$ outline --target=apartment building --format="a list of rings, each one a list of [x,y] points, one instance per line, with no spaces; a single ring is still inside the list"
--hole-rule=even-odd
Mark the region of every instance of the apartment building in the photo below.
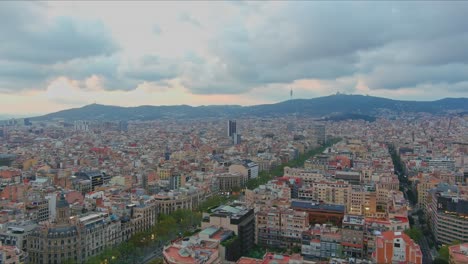
[[[229,166],[229,173],[237,173],[242,175],[246,180],[253,179],[258,177],[259,170],[259,166],[254,162],[250,160],[243,160],[239,161],[235,161],[235,163]]]
[[[376,191],[372,187],[364,186],[353,186],[347,201],[347,213],[353,215],[360,215],[365,216],[363,215],[369,216],[375,214],[377,211],[377,195]]]
[[[463,197],[460,192],[458,187],[454,185],[450,185],[446,183],[440,183],[437,187],[429,191],[429,196],[426,209],[429,224],[436,239],[439,244],[450,244],[455,241],[468,242],[468,201],[467,196]]]
[[[284,169],[284,176],[297,177],[299,177],[302,181],[304,186],[306,186],[311,184],[316,181],[325,180],[324,176],[323,171],[319,170],[307,169],[294,168],[286,167]]]
[[[314,157],[305,161],[304,166],[305,169],[310,170],[320,170],[324,171],[328,169],[328,164],[330,157],[326,155],[318,155]]]
[[[234,231],[214,226],[210,226],[195,234],[189,237],[179,239],[171,243],[170,245],[163,248],[163,255],[164,263],[169,264],[194,263],[216,264],[225,263],[225,260],[230,261],[229,256],[233,253],[241,253],[232,251],[239,251],[238,245],[235,242],[227,243],[235,238]]]
[[[63,263],[67,261],[71,261],[75,263],[84,263],[86,260],[103,252],[106,248],[118,245],[135,233],[146,230],[156,222],[156,215],[153,206],[143,206],[132,208],[132,212],[129,219],[120,219],[114,215],[109,215],[106,213],[94,213],[79,217],[76,216],[70,217],[70,208],[63,195],[57,203],[57,216],[55,222],[44,222],[32,230],[28,235],[27,242],[28,262],[41,264],[44,263]]]
[[[35,222],[23,222],[21,223],[8,223],[4,225],[0,230],[0,241],[2,245],[7,246],[11,246],[16,247],[24,251],[28,250],[27,249],[28,238],[29,234],[38,226]]]
[[[372,259],[377,263],[401,263],[422,264],[422,253],[419,245],[414,242],[409,236],[402,232],[386,231],[388,232],[384,232],[376,238],[375,245],[376,249],[372,255]]]
[[[256,241],[258,245],[270,247],[284,248],[301,247],[301,240],[302,232],[308,228],[309,224],[308,214],[306,212],[302,212],[291,209],[270,208],[261,211],[256,214]]]
[[[362,258],[365,252],[364,243],[364,234],[365,220],[363,216],[357,215],[345,215],[343,219],[341,232],[342,236],[341,244],[343,249],[343,255],[346,257],[358,258]]]
[[[418,176],[417,191],[417,197],[418,195],[417,206],[420,208],[425,209],[427,205],[428,195],[428,191],[436,187],[441,181],[441,180],[427,174],[422,174]]]
[[[16,247],[12,246],[2,245],[0,242],[0,263],[3,264],[10,264],[25,263],[26,257],[27,257],[27,253]]]
[[[204,214],[202,224],[202,228],[206,228],[212,226],[222,227],[226,229],[231,230],[238,236],[240,244],[240,254],[245,255],[248,251],[254,247],[255,237],[255,221],[254,210],[250,209],[239,203],[231,203],[233,204],[220,206],[214,209],[208,214]]]
[[[223,174],[219,174],[215,175],[218,181],[219,186],[219,190],[223,192],[228,192],[234,190],[243,188],[247,179],[244,176],[239,173],[221,173]]]
[[[158,209],[159,213],[170,214],[170,213],[180,209],[193,210],[191,209],[197,208],[200,202],[204,201],[205,197],[205,192],[201,190],[197,190],[193,192],[183,193],[168,193],[165,195],[155,195],[154,198],[154,202],[153,202]]]
[[[102,252],[107,247],[116,246],[122,242],[121,222],[114,218],[108,217],[108,215],[104,213],[94,213],[77,219],[77,228],[80,235],[76,238],[80,241],[78,246],[81,250],[81,255],[78,259],[85,260]]]
[[[468,243],[462,243],[464,244],[454,245],[449,247],[449,263],[452,264],[464,264],[468,263]]]
[[[298,194],[298,198],[308,200],[319,201],[324,203],[333,204],[346,205],[349,195],[351,191],[351,185],[344,181],[322,180],[320,181],[312,182],[308,185],[299,189]]]
[[[318,260],[319,259],[326,259],[341,256],[341,233],[340,229],[336,227],[332,227],[325,225],[317,225],[313,229],[309,230],[303,232],[302,237],[302,242],[301,253],[305,258],[310,259]]]
[[[362,180],[362,176],[360,171],[336,171],[335,175],[335,179],[348,181],[351,184],[355,185],[359,185],[360,184]]]

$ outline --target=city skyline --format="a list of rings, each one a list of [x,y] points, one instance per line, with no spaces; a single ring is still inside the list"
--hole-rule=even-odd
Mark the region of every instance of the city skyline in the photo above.
[[[25,2],[1,2],[0,7],[0,28],[4,34],[0,38],[7,45],[0,46],[0,116],[38,115],[94,103],[123,106],[156,105],[206,105],[223,104],[252,105],[289,100],[290,91],[294,89],[294,98],[312,98],[329,95],[338,92],[376,96],[402,100],[433,100],[448,97],[468,97],[467,60],[463,47],[468,43],[468,34],[463,23],[468,4],[461,2],[440,3],[396,2],[375,3],[361,2],[332,3],[314,2],[198,2],[194,3],[144,2]]]

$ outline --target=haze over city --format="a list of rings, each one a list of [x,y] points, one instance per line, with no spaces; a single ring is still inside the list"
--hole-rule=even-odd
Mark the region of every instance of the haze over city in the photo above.
[[[468,264],[468,78],[468,1],[270,1],[50,1],[0,1],[0,264],[396,264]]]
[[[340,2],[158,2],[75,2],[59,1],[55,2],[0,2],[0,115],[36,115],[93,103],[124,106],[151,105],[198,105],[227,104],[250,105],[288,100],[290,90],[294,89],[294,98],[310,98],[337,93],[367,94],[402,100],[430,100],[448,97],[466,97],[468,93],[468,72],[467,59],[468,33],[466,29],[467,2],[382,2],[376,3],[356,1]]]

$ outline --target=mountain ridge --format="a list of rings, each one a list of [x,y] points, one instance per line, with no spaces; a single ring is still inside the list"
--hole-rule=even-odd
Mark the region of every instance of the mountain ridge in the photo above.
[[[129,107],[95,104],[86,105],[82,107],[69,109],[31,118],[31,120],[49,120],[57,118],[63,118],[69,120],[148,120],[174,118],[184,118],[188,119],[195,118],[226,117],[236,117],[257,116],[261,117],[272,116],[281,116],[291,114],[296,114],[302,116],[322,117],[337,114],[349,114],[375,116],[384,111],[403,112],[425,112],[439,114],[449,111],[468,111],[468,98],[444,98],[432,101],[415,101],[399,100],[363,95],[354,95],[337,94],[309,99],[296,99],[275,103],[249,106],[231,105],[204,105],[200,106],[178,105],[166,105],[158,106],[146,105]]]

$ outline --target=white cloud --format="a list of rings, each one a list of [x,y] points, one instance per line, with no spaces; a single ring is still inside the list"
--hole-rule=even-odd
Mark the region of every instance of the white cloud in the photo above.
[[[290,88],[294,89],[294,98],[322,96],[337,92],[359,93],[403,99],[434,99],[447,96],[468,96],[466,73],[468,60],[463,48],[468,41],[466,29],[467,4],[458,2],[429,5],[418,3],[389,2],[383,3],[349,2],[345,3],[297,2],[157,2],[53,1],[46,4],[21,3],[28,15],[20,17],[14,12],[7,12],[12,5],[0,2],[0,26],[8,40],[18,44],[0,52],[0,113],[45,112],[94,102],[126,106],[148,104],[244,104],[269,103],[288,99]],[[23,24],[29,40],[37,40],[34,46],[7,25]],[[64,52],[57,48],[41,52],[45,44],[57,39],[57,47],[67,47]],[[20,47],[30,47],[27,52],[21,52]],[[32,93],[37,97],[33,100],[29,97]],[[35,100],[36,106],[28,105]]]

